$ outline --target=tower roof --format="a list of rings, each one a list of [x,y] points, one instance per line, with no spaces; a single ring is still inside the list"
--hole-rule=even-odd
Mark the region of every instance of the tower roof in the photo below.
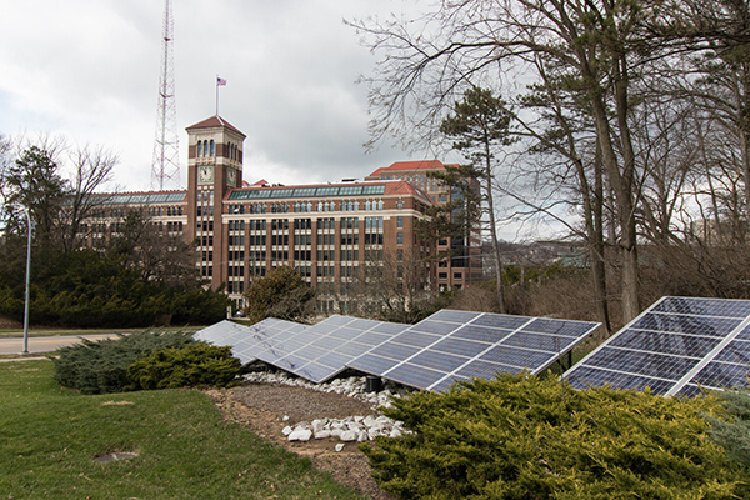
[[[214,115],[185,128],[187,131],[197,129],[223,127],[227,128],[239,134],[244,138],[247,137],[240,130],[224,119],[220,116]]]

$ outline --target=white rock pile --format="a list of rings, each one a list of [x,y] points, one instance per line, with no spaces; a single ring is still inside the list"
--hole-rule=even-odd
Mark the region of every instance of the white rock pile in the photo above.
[[[305,421],[299,422],[293,427],[289,424],[283,428],[282,433],[290,441],[308,441],[312,438],[316,439],[335,438],[345,442],[374,440],[377,436],[398,437],[405,433],[410,435],[411,431],[404,429],[402,421],[395,421],[386,416],[380,415],[369,415],[365,416],[349,416],[343,419],[316,419],[309,422]]]
[[[397,389],[390,382],[386,382],[382,391],[378,392],[365,392],[365,377],[350,377],[342,379],[335,379],[328,383],[316,384],[300,378],[291,378],[284,372],[251,372],[244,376],[245,380],[252,382],[274,383],[291,386],[299,386],[318,391],[342,394],[373,404],[372,409],[379,407],[390,408],[392,399],[401,397],[408,393],[403,389]]]

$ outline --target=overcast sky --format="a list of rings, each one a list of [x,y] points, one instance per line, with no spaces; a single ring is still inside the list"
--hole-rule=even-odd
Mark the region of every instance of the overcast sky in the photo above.
[[[368,155],[361,146],[368,139],[366,89],[354,83],[359,74],[371,71],[375,60],[352,29],[342,24],[342,18],[419,12],[414,2],[398,0],[259,1],[233,0],[214,1],[174,0],[176,107],[183,173],[170,187],[185,186],[185,127],[214,114],[215,75],[219,74],[229,83],[221,89],[220,115],[246,133],[244,178],[250,182],[260,178],[284,183],[322,181],[363,176],[378,167],[400,159],[422,159],[424,152],[408,153],[384,144]],[[63,134],[73,142],[105,144],[122,158],[114,178],[117,185],[129,189],[148,189],[150,168],[155,134],[163,2],[155,0],[29,0],[21,1],[1,0],[0,9],[0,134],[11,135],[44,133]]]
[[[367,140],[367,88],[354,83],[359,75],[373,72],[375,57],[359,43],[359,36],[341,20],[393,14],[410,19],[434,5],[433,0],[214,0],[173,0],[175,27],[174,62],[178,135],[180,140],[181,176],[164,187],[185,187],[186,140],[185,127],[214,114],[215,78],[217,74],[228,81],[221,89],[220,114],[246,134],[243,178],[250,182],[260,179],[288,184],[362,178],[376,168],[398,160],[434,158],[435,154],[428,151],[406,152],[385,143],[368,154],[361,145]],[[133,190],[152,188],[150,173],[156,126],[163,0],[0,0],[0,136],[64,135],[70,144],[104,144],[122,159],[110,188]],[[501,238],[512,239],[535,237],[540,228],[500,225]],[[439,159],[453,162],[461,160],[459,156]]]

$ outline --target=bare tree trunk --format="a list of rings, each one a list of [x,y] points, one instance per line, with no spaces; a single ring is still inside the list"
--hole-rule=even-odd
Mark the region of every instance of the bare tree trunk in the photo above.
[[[609,313],[606,288],[605,247],[603,236],[603,179],[601,151],[601,147],[597,140],[594,162],[594,197],[592,210],[593,214],[593,231],[591,244],[592,274],[599,318],[603,325],[608,336],[611,332],[611,323]]]
[[[503,266],[498,243],[492,191],[492,171],[490,149],[489,141],[485,141],[485,182],[486,196],[488,204],[489,221],[493,252],[495,260],[496,286],[496,292],[498,303],[498,309],[501,314],[506,314],[506,308],[504,296],[503,271]]]

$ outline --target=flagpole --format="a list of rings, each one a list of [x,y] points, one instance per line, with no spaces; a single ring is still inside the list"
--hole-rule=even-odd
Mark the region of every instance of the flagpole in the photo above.
[[[218,83],[219,79],[219,75],[217,73],[216,77],[215,86],[215,116],[219,117],[219,87]]]

